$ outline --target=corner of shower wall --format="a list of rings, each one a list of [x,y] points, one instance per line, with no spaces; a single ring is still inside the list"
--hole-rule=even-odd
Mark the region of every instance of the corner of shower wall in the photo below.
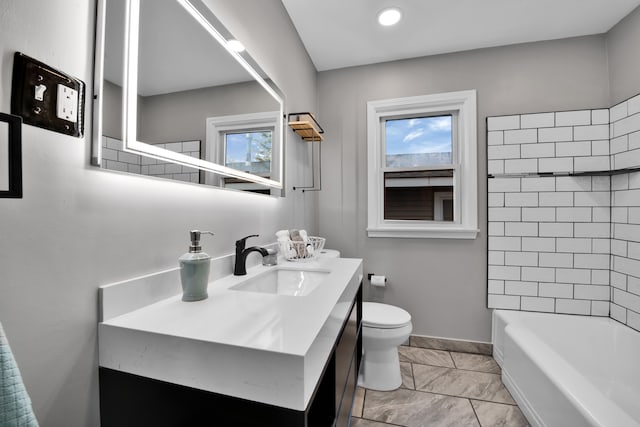
[[[626,172],[612,175],[611,186],[611,230],[612,235],[611,246],[611,292],[610,317],[640,331],[640,173],[638,169],[640,165],[640,94],[611,108],[610,120],[611,124],[611,160],[613,169]]]

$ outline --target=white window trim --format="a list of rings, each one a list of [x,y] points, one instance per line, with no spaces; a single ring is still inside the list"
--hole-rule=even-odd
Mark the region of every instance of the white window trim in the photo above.
[[[224,135],[228,132],[259,128],[269,128],[273,130],[272,142],[280,140],[281,129],[277,125],[280,111],[272,111],[270,112],[264,112],[234,115],[212,117],[206,118],[206,143],[205,156],[206,160],[222,165],[225,165],[224,152]],[[277,144],[272,144],[272,153],[271,168],[272,172],[280,170],[278,162],[280,160]],[[224,186],[224,177],[219,177],[212,174],[207,174],[207,180],[206,184],[213,185]],[[261,188],[261,186],[256,186],[256,188]]]
[[[477,123],[476,90],[469,90],[456,92],[373,101],[367,103],[368,186],[368,224],[367,231],[369,237],[475,239],[479,231],[477,224]],[[452,223],[384,219],[384,189],[383,140],[381,120],[388,117],[414,114],[418,115],[442,112],[456,111],[458,115],[457,125],[458,139],[454,163],[459,165],[456,172],[454,187],[460,190],[460,199],[456,211],[458,218]]]
[[[444,200],[454,200],[454,196],[453,192],[438,192],[434,194],[434,221],[444,221]]]

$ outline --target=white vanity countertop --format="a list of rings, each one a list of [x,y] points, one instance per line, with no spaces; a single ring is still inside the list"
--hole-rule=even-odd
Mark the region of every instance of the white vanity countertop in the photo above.
[[[259,266],[249,269],[246,276],[228,276],[209,283],[208,290],[209,298],[198,302],[183,302],[178,295],[102,322],[99,326],[100,366],[179,384],[298,410],[304,410],[309,401],[354,297],[362,276],[362,263],[360,259],[328,258],[304,263],[281,262],[276,268]],[[325,280],[307,296],[290,296],[234,290],[228,288],[273,268],[329,271]]]

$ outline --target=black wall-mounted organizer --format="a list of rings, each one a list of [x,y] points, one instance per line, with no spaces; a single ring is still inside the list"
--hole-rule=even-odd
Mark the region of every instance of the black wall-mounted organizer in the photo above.
[[[4,156],[7,162],[0,165],[0,173],[5,174],[5,178],[7,185],[0,188],[0,198],[23,198],[22,183],[22,129],[21,131],[22,121],[21,117],[14,115],[0,113],[0,123],[7,123],[1,128],[6,128],[6,133],[0,136],[0,140],[5,140],[7,152]]]
[[[302,192],[309,191],[320,191],[322,188],[321,182],[322,150],[322,144],[324,131],[311,112],[300,112],[296,113],[290,113],[288,116],[288,124],[296,134],[298,134],[304,141],[311,142],[312,186],[294,186],[293,190],[301,189]],[[318,142],[318,186],[316,187],[315,179],[316,175],[315,168],[315,151],[314,142]]]

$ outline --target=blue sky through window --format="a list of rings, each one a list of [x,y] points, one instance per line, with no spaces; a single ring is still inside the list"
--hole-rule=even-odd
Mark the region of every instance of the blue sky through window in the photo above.
[[[452,115],[430,117],[398,119],[389,120],[385,121],[387,166],[423,166],[436,164],[451,163],[452,143]]]
[[[232,133],[226,133],[226,164],[239,163],[248,161],[253,162],[271,160],[271,143],[272,135],[271,131],[260,131],[258,132]]]

